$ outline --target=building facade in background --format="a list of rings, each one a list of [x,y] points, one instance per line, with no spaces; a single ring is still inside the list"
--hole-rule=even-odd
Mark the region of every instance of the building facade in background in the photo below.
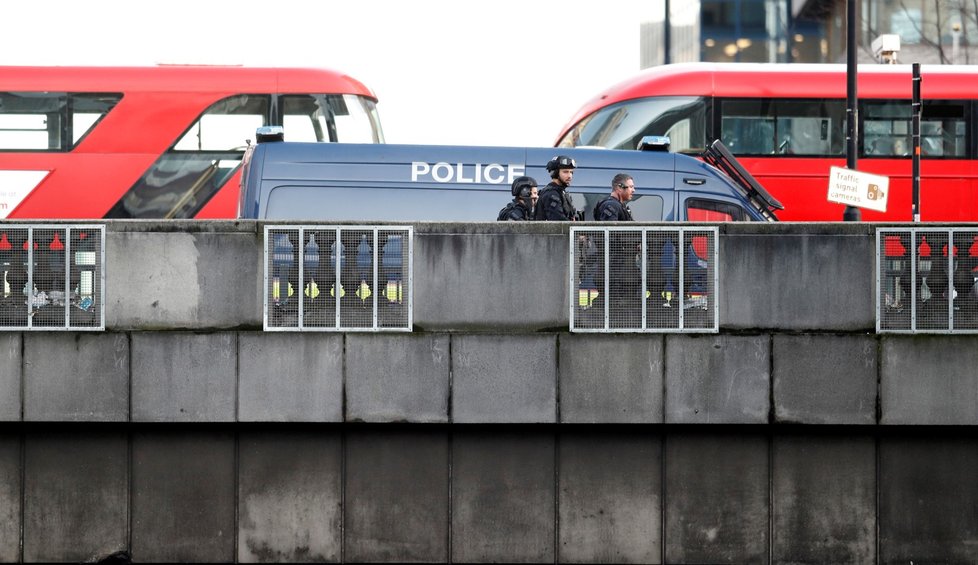
[[[701,61],[724,62],[835,63],[846,61],[846,0],[656,0],[649,3],[648,16],[641,24],[641,67],[646,68],[662,64]],[[859,4],[859,62],[876,62],[870,45],[879,35],[892,34],[900,36],[901,50],[897,57],[898,62],[958,64],[978,63],[978,4],[973,0],[856,0]]]

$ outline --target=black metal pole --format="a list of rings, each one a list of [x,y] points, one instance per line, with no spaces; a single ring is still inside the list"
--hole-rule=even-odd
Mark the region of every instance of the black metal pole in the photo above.
[[[851,170],[857,170],[858,126],[857,66],[857,47],[856,42],[857,20],[857,0],[847,0],[847,168]],[[860,221],[861,215],[859,208],[847,205],[843,214],[843,221]]]
[[[913,77],[912,82],[913,86],[912,93],[912,205],[912,217],[914,222],[920,221],[920,126],[922,109],[920,63],[913,63],[912,67]]]
[[[664,64],[671,64],[671,31],[670,0],[665,0],[664,13],[664,31],[663,35],[664,49]]]

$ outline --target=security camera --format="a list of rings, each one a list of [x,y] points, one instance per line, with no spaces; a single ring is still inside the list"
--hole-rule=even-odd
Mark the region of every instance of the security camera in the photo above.
[[[900,50],[900,37],[895,34],[884,34],[876,38],[871,45],[875,58],[882,63],[896,63],[897,54]]]

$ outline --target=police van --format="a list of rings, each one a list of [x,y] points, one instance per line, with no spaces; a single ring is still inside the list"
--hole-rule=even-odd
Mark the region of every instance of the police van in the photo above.
[[[611,192],[611,180],[619,171],[632,175],[636,189],[629,206],[636,221],[776,221],[775,210],[784,208],[740,166],[719,140],[709,147],[701,160],[689,155],[669,153],[667,138],[644,139],[639,151],[592,148],[543,148],[286,142],[281,128],[262,128],[244,158],[238,210],[238,218],[255,219],[330,221],[494,221],[500,209],[512,199],[510,189],[514,178],[525,175],[535,178],[541,190],[551,180],[545,166],[557,151],[576,160],[576,170],[568,192],[584,220],[592,220],[593,207]]]

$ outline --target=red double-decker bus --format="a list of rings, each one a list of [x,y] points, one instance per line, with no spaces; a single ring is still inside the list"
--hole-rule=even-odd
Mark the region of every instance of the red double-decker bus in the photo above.
[[[183,218],[236,218],[239,166],[246,146],[254,140],[256,128],[267,125],[283,125],[290,141],[382,143],[384,139],[374,93],[357,79],[333,70],[302,68],[252,68],[237,66],[164,65],[143,67],[0,67],[0,219]]]
[[[743,164],[786,208],[778,214],[782,220],[807,221],[841,220],[845,206],[827,201],[830,166],[846,167],[846,109],[847,86],[846,65],[693,63],[661,66],[647,70],[604,91],[584,105],[562,130],[555,143],[557,147],[593,146],[634,149],[644,135],[664,135],[670,137],[673,151],[700,152],[714,139],[721,139]],[[924,66],[921,71],[922,115],[920,129],[921,164],[920,219],[928,221],[978,221],[978,66]],[[908,221],[912,219],[912,106],[912,69],[910,65],[859,65],[858,70],[858,170],[888,176],[890,189],[886,213],[863,210],[862,219],[869,221]]]

